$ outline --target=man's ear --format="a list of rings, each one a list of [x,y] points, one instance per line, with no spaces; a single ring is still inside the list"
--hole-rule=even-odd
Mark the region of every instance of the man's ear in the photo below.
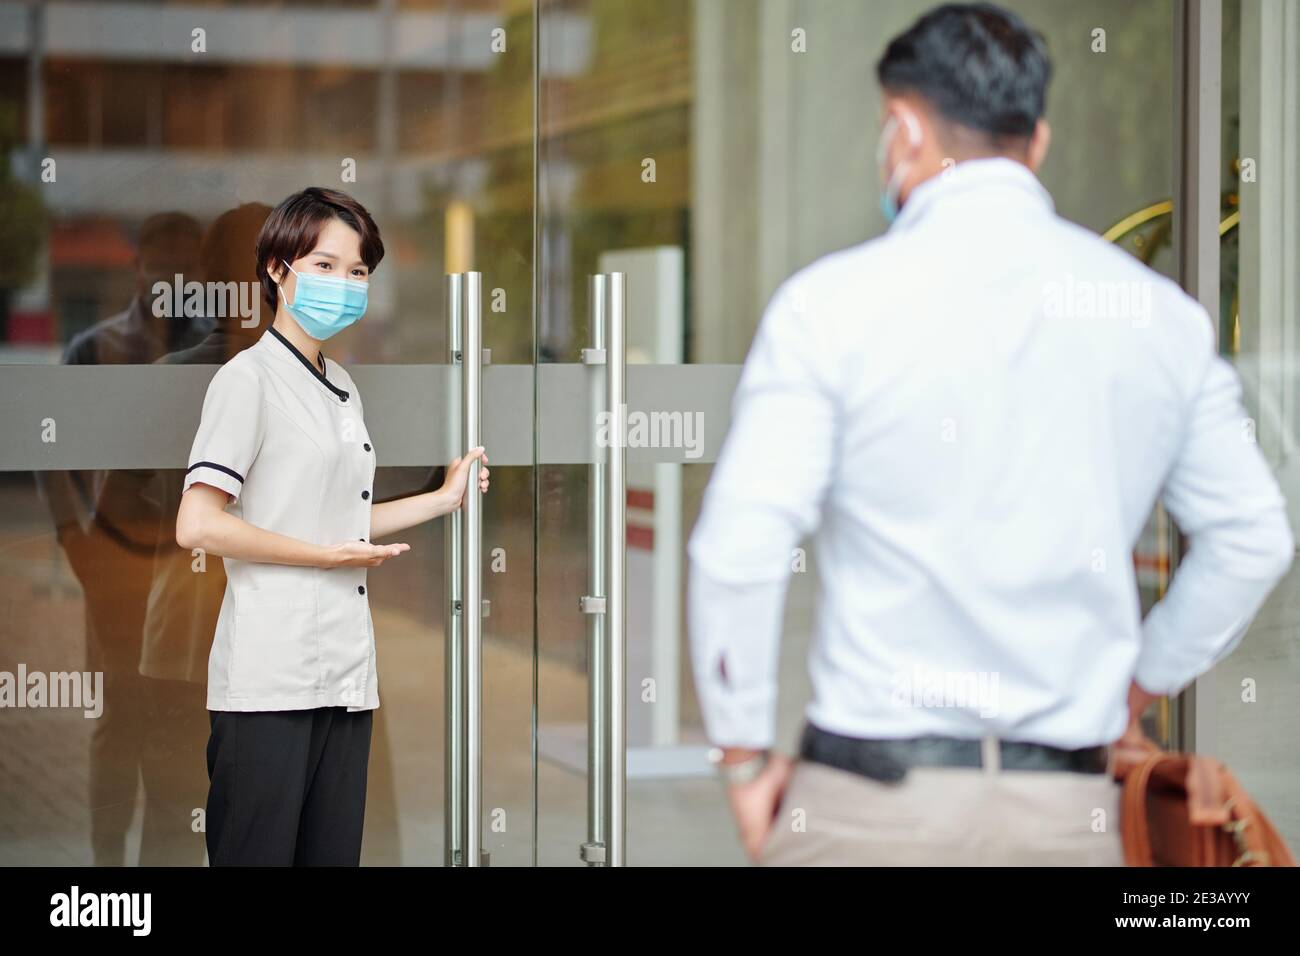
[[[1044,119],[1040,118],[1036,123],[1035,128],[1030,140],[1027,156],[1027,165],[1031,171],[1037,171],[1047,155],[1051,138],[1051,131],[1049,123]]]
[[[898,139],[903,145],[906,152],[910,154],[919,150],[923,137],[921,121],[914,106],[901,98],[889,100],[886,112],[886,119],[891,118],[895,120],[901,135]]]

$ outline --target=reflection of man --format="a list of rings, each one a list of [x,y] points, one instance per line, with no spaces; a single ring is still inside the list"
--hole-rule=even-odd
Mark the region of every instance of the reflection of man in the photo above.
[[[193,218],[182,213],[171,212],[150,216],[141,226],[134,264],[136,275],[135,295],[126,310],[100,322],[74,337],[65,351],[65,364],[148,364],[164,354],[192,344],[203,329],[201,321],[184,317],[156,316],[154,306],[159,296],[169,296],[178,274],[183,280],[195,278],[202,229]],[[161,291],[160,283],[165,283],[168,291]]]
[[[89,776],[93,859],[97,865],[121,865],[125,859],[125,835],[134,813],[147,714],[138,673],[143,622],[159,519],[158,505],[145,491],[149,472],[48,472],[37,476],[55,522],[58,539],[83,590],[86,622],[87,669],[104,672],[104,712],[93,728]],[[192,318],[159,318],[153,315],[154,283],[172,283],[176,274],[195,275],[201,227],[190,217],[176,212],[151,216],[141,226],[135,262],[138,289],[128,308],[75,336],[64,352],[65,364],[140,364],[152,362],[168,350],[194,341],[197,326]]]
[[[204,808],[207,793],[206,744],[210,730],[206,710],[206,688],[208,656],[226,583],[223,563],[179,549],[175,543],[175,519],[182,488],[183,470],[158,472],[154,486],[159,505],[160,521],[139,666],[150,707],[151,720],[142,766],[147,808],[140,861],[152,865],[202,865],[205,846],[203,832],[194,826],[194,811]],[[224,311],[207,319],[212,331],[198,343],[158,358],[158,364],[218,365],[256,342],[272,316],[260,314],[261,297],[254,253],[256,238],[271,208],[262,204],[247,204],[219,215],[204,235],[200,253],[200,272],[207,283],[248,283],[255,295],[211,297]],[[250,300],[257,311],[248,316],[231,310],[230,306]]]
[[[1232,648],[1294,555],[1283,498],[1256,445],[1241,439],[1240,382],[1215,349],[1213,324],[1198,303],[1133,258],[1056,216],[1049,196],[1032,173],[1047,152],[1048,128],[1042,117],[1050,68],[1042,41],[1018,17],[981,3],[939,7],[889,44],[877,67],[886,110],[880,150],[888,235],[818,261],[783,284],[770,302],[741,377],[732,425],[691,540],[690,618],[695,669],[707,731],[717,744],[745,849],[767,864],[1119,864],[1118,787],[1108,770],[1152,695],[1176,693]],[[776,649],[792,549],[815,531],[821,589],[810,671],[814,691],[796,765],[773,755]],[[1130,551],[1158,495],[1192,544],[1166,595],[1141,622]],[[1105,304],[1116,289],[1137,294],[1143,314]]]

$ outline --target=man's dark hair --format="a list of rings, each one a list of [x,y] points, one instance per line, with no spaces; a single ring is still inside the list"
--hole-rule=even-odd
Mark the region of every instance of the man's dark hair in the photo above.
[[[273,312],[277,307],[277,286],[269,274],[268,263],[286,262],[291,263],[310,252],[315,246],[322,228],[330,219],[339,219],[359,234],[361,259],[372,273],[385,253],[379,230],[370,214],[360,203],[342,191],[316,187],[309,187],[288,197],[277,206],[266,219],[258,235],[256,245],[257,274],[262,286],[265,299]]]
[[[883,90],[894,95],[912,92],[924,98],[948,121],[989,134],[992,138],[1029,137],[1044,112],[1051,67],[1044,39],[1016,15],[988,3],[943,5],[925,14],[911,28],[891,40],[877,64],[877,76]]]
[[[206,280],[217,282],[247,281],[257,274],[257,260],[255,251],[262,228],[272,212],[270,207],[262,203],[248,203],[226,211],[211,223],[203,237],[199,256],[200,266]]]
[[[138,251],[157,246],[169,247],[178,242],[188,240],[198,243],[202,235],[202,229],[198,221],[189,215],[181,212],[166,212],[150,215],[140,226],[136,244]]]

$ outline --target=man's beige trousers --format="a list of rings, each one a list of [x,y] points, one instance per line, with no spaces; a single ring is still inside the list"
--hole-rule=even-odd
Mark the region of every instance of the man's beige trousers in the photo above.
[[[767,866],[955,865],[960,866],[1123,866],[1119,827],[1119,786],[1109,774],[924,767],[911,769],[902,782],[891,784],[804,760],[797,763],[771,831],[760,852],[758,863]]]

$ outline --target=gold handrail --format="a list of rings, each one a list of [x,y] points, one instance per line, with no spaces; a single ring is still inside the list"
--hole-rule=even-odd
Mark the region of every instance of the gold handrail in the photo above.
[[[1172,199],[1155,203],[1131,213],[1105,231],[1102,235],[1103,240],[1114,243],[1134,229],[1152,220],[1171,213],[1173,209]],[[1230,230],[1239,225],[1240,210],[1236,210],[1221,221],[1219,228],[1220,237],[1226,235]]]
[[[1107,241],[1113,243],[1132,230],[1159,216],[1171,213],[1173,209],[1173,200],[1164,200],[1138,210],[1122,219],[1103,233],[1102,238]]]

